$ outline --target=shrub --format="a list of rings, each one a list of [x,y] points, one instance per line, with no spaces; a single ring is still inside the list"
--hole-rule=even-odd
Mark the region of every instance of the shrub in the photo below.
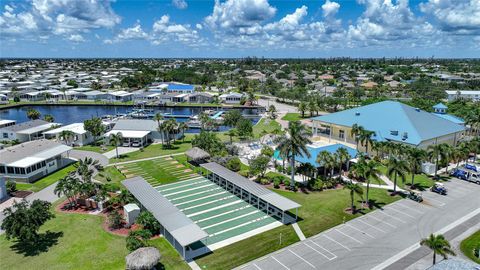
[[[152,237],[152,234],[147,230],[138,230],[134,231],[130,231],[126,239],[126,246],[129,251],[133,251],[139,248],[147,246],[147,240]]]
[[[111,229],[118,229],[123,228],[124,224],[123,222],[123,218],[118,211],[113,211],[108,214],[108,218],[109,226]]]
[[[156,235],[160,233],[160,225],[156,218],[149,212],[147,211],[142,211],[135,222],[141,225],[142,225],[144,229],[149,231],[152,235]]]
[[[16,182],[12,181],[7,181],[6,185],[6,189],[8,194],[12,194],[12,193],[17,191]]]
[[[324,187],[324,182],[322,180],[318,179],[314,181],[311,187],[312,190],[317,191],[322,191]]]
[[[241,162],[239,158],[238,157],[234,157],[229,160],[228,159],[227,165],[226,163],[228,169],[233,171],[236,172],[240,171],[241,167]]]
[[[269,184],[270,183],[270,179],[269,179],[265,177],[264,178],[260,178],[260,184],[265,185]]]
[[[285,186],[290,186],[290,180],[286,179],[285,180],[284,178],[283,183]]]
[[[274,179],[273,184],[274,188],[278,189],[280,186],[281,181],[278,179]]]

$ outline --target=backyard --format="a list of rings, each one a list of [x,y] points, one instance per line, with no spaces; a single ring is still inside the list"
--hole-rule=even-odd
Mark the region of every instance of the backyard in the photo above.
[[[72,164],[51,174],[33,183],[23,183],[17,182],[17,189],[19,190],[23,190],[37,192],[41,190],[54,183],[60,179],[68,175],[70,172],[75,170],[74,164]]]
[[[102,228],[104,217],[82,214],[57,213],[55,218],[47,222],[41,229],[42,242],[34,246],[23,245],[13,241],[6,240],[4,235],[0,236],[0,259],[3,269],[60,269],[64,270],[73,269],[77,270],[86,269],[125,269],[125,257],[128,253],[125,243],[125,238],[108,233]],[[158,248],[162,256],[161,263],[165,269],[190,269],[169,243],[163,238],[157,238],[150,241],[150,244]]]

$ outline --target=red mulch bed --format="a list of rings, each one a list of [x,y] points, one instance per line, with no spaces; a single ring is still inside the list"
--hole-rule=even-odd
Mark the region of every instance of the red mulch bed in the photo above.
[[[60,212],[69,213],[89,214],[91,213],[89,212],[96,210],[94,209],[88,208],[84,206],[79,206],[75,208],[71,208],[68,206],[69,202],[68,200],[65,200],[56,207],[56,210]]]
[[[14,191],[16,192],[12,192],[11,195],[13,197],[20,198],[24,198],[33,193],[32,191]]]

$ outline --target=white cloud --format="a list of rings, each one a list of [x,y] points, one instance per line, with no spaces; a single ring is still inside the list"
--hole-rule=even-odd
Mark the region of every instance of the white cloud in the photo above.
[[[123,29],[119,32],[113,40],[113,42],[117,42],[127,40],[135,40],[148,39],[149,35],[143,30],[139,22],[137,22],[134,26],[129,28]]]
[[[333,2],[329,0],[325,0],[327,1],[322,5],[323,15],[325,17],[329,17],[335,15],[338,11],[341,5],[336,2]]]
[[[194,46],[204,41],[198,36],[198,32],[192,28],[189,24],[177,24],[171,21],[169,15],[163,15],[160,19],[154,22],[152,29],[153,29],[152,36],[152,44],[157,45],[162,44],[168,42],[180,42],[186,45]],[[197,26],[198,29],[198,23]]]
[[[181,9],[186,9],[188,6],[187,2],[184,0],[172,0],[172,3],[176,8]]]
[[[85,40],[83,36],[79,34],[71,34],[67,39],[71,41],[79,43],[80,42],[84,42]]]
[[[421,11],[427,14],[432,15],[439,24],[442,30],[448,32],[453,32],[457,34],[480,34],[480,0],[429,0],[428,2],[419,4]]]
[[[197,22],[196,27],[197,29],[202,30],[203,28],[202,24],[198,23]]]
[[[11,35],[18,34],[23,34],[19,38],[30,37],[38,38],[39,35],[47,36],[51,34],[64,36],[67,40],[73,34],[77,34],[87,32],[93,29],[104,28],[111,28],[120,23],[121,19],[111,8],[111,0],[31,0],[28,5],[19,6],[22,10],[15,13],[15,8],[6,4],[5,11],[0,17],[0,32]]]
[[[236,32],[246,31],[246,28],[253,27],[273,17],[277,10],[269,4],[267,0],[229,0],[222,2],[216,0],[212,14],[205,18],[206,24],[211,27],[211,29],[216,30],[220,29],[224,31],[235,33]]]

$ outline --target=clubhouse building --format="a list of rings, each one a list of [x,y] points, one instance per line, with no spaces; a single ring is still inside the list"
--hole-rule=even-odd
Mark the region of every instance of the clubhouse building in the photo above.
[[[314,138],[331,142],[336,142],[352,146],[356,144],[355,139],[351,134],[352,126],[356,124],[367,130],[374,132],[372,139],[377,142],[388,141],[405,144],[423,149],[433,144],[446,143],[450,145],[456,145],[463,135],[465,130],[464,121],[446,113],[446,107],[442,104],[438,104],[434,107],[435,113],[427,112],[396,101],[384,101],[368,105],[312,118],[312,131]],[[363,147],[359,143],[359,148]]]

